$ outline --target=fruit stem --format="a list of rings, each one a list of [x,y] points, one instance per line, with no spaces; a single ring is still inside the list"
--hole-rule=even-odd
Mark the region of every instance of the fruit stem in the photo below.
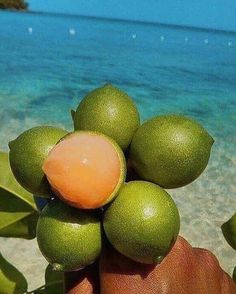
[[[55,271],[63,271],[63,266],[62,265],[57,263],[53,263],[52,266],[52,270]]]

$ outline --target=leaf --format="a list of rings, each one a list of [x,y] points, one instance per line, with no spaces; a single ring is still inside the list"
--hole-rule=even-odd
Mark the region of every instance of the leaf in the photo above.
[[[56,294],[63,294],[64,292],[64,274],[63,272],[59,272],[53,271],[51,265],[48,265],[45,272],[45,284],[46,282],[45,290],[45,294],[55,294],[55,289],[57,290]]]
[[[10,166],[8,153],[0,151],[0,187],[5,190],[9,192],[13,195],[21,199],[25,202],[29,204],[35,211],[37,209],[36,208],[32,195],[21,186],[16,180],[11,170]]]
[[[236,268],[235,266],[232,277],[235,283],[236,283]]]
[[[35,237],[35,230],[36,224],[38,217],[38,213],[33,198],[31,194],[21,187],[15,179],[11,171],[8,157],[8,153],[0,152],[0,237],[17,237],[22,238],[31,239]]]
[[[45,289],[39,289],[35,291],[34,290],[34,294],[46,294],[45,290],[46,291]]]
[[[38,219],[38,213],[33,213],[35,214],[30,214],[29,216],[22,219],[0,230],[0,236],[3,237],[21,238],[28,239],[34,239],[36,236],[36,227]],[[1,213],[0,216],[1,218]]]
[[[1,253],[0,254],[0,294],[21,294],[26,293],[28,287],[27,282],[25,278],[15,267],[5,260]]]
[[[64,274],[63,272],[59,272],[53,271],[51,265],[49,264],[46,269],[45,272],[45,285],[42,286],[28,293],[41,294],[64,294]]]

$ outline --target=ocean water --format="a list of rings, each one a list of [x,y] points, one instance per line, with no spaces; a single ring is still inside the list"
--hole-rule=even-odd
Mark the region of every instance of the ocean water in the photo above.
[[[69,110],[76,107],[81,99],[87,92],[108,82],[114,84],[127,92],[136,102],[143,121],[157,114],[172,113],[180,113],[191,117],[203,124],[215,140],[209,164],[207,168],[197,181],[185,187],[169,191],[178,205],[181,216],[181,235],[187,238],[192,245],[204,247],[213,251],[226,271],[230,274],[236,263],[236,255],[223,238],[220,227],[236,210],[235,194],[236,190],[236,155],[235,151],[236,143],[236,34],[222,32],[163,26],[151,24],[117,21],[60,15],[0,12],[0,149],[8,150],[7,143],[23,131],[31,127],[42,124],[61,126],[72,131],[72,123]],[[43,268],[47,264],[38,251],[35,241],[25,241],[1,239],[0,249],[14,263],[19,266],[30,280],[30,287],[39,286],[43,279]],[[18,246],[19,250],[14,250],[12,246]],[[38,272],[37,278],[34,271]]]

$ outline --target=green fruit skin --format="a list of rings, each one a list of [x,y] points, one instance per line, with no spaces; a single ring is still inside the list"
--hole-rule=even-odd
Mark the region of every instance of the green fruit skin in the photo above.
[[[173,245],[178,235],[180,227],[180,217],[176,206],[170,195],[158,186],[152,183],[143,181],[134,181],[125,184],[118,194],[117,198],[113,201],[105,212],[103,224],[106,235],[108,239],[115,249],[127,257],[135,261],[147,264],[159,263],[169,251]]]
[[[236,213],[234,213],[234,215],[225,223],[221,226],[222,232],[226,240],[231,247],[236,250]]]
[[[54,270],[63,271],[71,271],[80,269],[94,262],[99,257],[101,250],[102,239],[101,234],[101,225],[99,219],[94,212],[90,212],[73,208],[57,200],[53,200],[43,210],[39,218],[36,231],[37,239],[39,247],[43,255],[52,266]]]
[[[233,271],[233,273],[232,277],[235,283],[236,283],[236,266]]]
[[[26,293],[27,289],[27,282],[25,278],[16,268],[6,261],[0,253],[0,294],[10,294],[14,293],[15,294],[21,294]]]
[[[44,197],[50,197],[52,193],[51,192],[49,184],[42,170],[43,163],[52,147],[64,136],[69,132],[62,129],[54,127],[46,126],[38,126],[30,129],[24,132],[20,135],[13,141],[9,142],[10,151],[9,156],[11,168],[14,175],[17,181],[28,191],[39,196]]]
[[[95,89],[86,96],[84,98],[79,105],[74,115],[74,126],[75,130],[88,130],[100,132],[114,139],[120,146],[124,150],[126,150],[130,143],[135,132],[138,128],[140,124],[140,120],[138,111],[132,99],[125,93],[109,84],[106,84],[105,86]]]
[[[134,169],[142,179],[155,183],[165,188],[176,188],[187,185],[196,179],[203,171],[206,168],[210,155],[211,148],[214,141],[204,128],[199,124],[192,120],[183,116],[177,115],[165,115],[158,116],[144,123],[135,134],[132,141],[130,151],[130,158]]]

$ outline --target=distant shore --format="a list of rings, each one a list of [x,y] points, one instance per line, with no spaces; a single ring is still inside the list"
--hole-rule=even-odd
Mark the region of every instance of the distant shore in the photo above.
[[[28,3],[23,0],[0,0],[0,8],[1,10],[18,11],[26,11],[28,8]]]
[[[28,12],[28,10],[27,9],[23,9],[9,8],[0,8],[0,11],[15,12]]]

